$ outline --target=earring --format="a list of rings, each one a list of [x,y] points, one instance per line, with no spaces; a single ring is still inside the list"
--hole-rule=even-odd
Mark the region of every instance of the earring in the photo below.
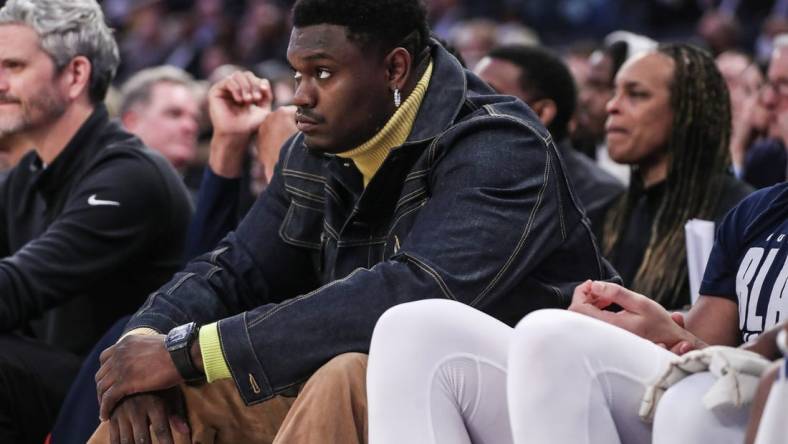
[[[397,108],[401,105],[401,97],[400,92],[398,88],[395,88],[393,93],[394,95],[394,103]]]

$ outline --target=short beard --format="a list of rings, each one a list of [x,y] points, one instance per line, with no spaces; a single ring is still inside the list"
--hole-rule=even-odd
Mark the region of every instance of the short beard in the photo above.
[[[0,138],[23,133],[35,128],[47,125],[62,116],[65,112],[67,105],[66,100],[61,97],[53,88],[47,88],[30,97],[27,102],[20,101],[21,114],[17,120],[6,125],[0,118]]]

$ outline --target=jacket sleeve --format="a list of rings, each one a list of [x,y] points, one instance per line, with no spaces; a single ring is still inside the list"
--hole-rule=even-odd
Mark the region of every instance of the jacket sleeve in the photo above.
[[[194,216],[191,221],[188,229],[186,245],[185,258],[190,260],[214,248],[238,223],[238,198],[241,187],[241,178],[225,178],[217,175],[206,166],[197,199],[197,205]]]
[[[149,250],[162,226],[158,219],[171,213],[166,210],[173,204],[158,171],[149,164],[150,160],[129,154],[118,153],[93,166],[71,192],[61,212],[39,237],[29,242],[12,255],[0,259],[0,331],[11,330],[43,312],[85,292],[97,281],[121,270],[133,271],[132,263],[140,252]]]
[[[560,208],[558,195],[567,185],[555,175],[560,169],[552,142],[516,122],[500,118],[488,126],[496,131],[468,128],[446,141],[445,156],[435,158],[430,179],[431,191],[396,255],[369,268],[360,268],[342,278],[305,293],[315,285],[306,253],[284,245],[277,233],[289,206],[282,189],[281,174],[278,170],[264,198],[258,200],[236,232],[227,237],[216,251],[193,262],[158,293],[152,295],[127,328],[147,326],[163,332],[192,319],[204,324],[219,319],[218,328],[222,350],[240,394],[247,404],[259,402],[302,382],[322,364],[342,352],[367,351],[375,322],[386,309],[404,302],[436,297],[454,299],[483,309],[493,301],[509,296],[513,288],[566,240],[571,224],[578,224],[579,217],[569,220]],[[590,246],[588,251],[577,251],[577,267],[598,258]],[[289,297],[276,296],[282,289]],[[604,278],[590,272],[588,278]]]

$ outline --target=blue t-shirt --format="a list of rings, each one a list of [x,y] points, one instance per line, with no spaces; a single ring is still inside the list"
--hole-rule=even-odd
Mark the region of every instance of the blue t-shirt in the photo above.
[[[737,303],[739,308],[739,329],[744,343],[788,317],[788,217],[788,183],[781,183],[752,194],[729,212],[718,228],[716,235],[717,239],[711,253],[700,289],[700,294],[727,298]]]

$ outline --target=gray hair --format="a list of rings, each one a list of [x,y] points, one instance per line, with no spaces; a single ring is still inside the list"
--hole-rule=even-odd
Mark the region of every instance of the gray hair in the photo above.
[[[62,69],[75,57],[84,55],[91,63],[91,74],[89,86],[89,95],[92,102],[97,103],[102,101],[117,69],[120,60],[118,48],[111,31],[105,22],[103,13],[96,0],[9,0],[0,11],[0,24],[20,24],[30,27],[39,35],[41,49],[48,54],[58,70]]]
[[[148,103],[151,97],[151,93],[154,86],[160,83],[167,83],[181,85],[193,90],[196,90],[196,84],[193,78],[190,74],[178,67],[165,65],[141,70],[126,81],[121,88],[120,97],[119,115],[122,116],[130,110],[135,105],[141,103]]]

